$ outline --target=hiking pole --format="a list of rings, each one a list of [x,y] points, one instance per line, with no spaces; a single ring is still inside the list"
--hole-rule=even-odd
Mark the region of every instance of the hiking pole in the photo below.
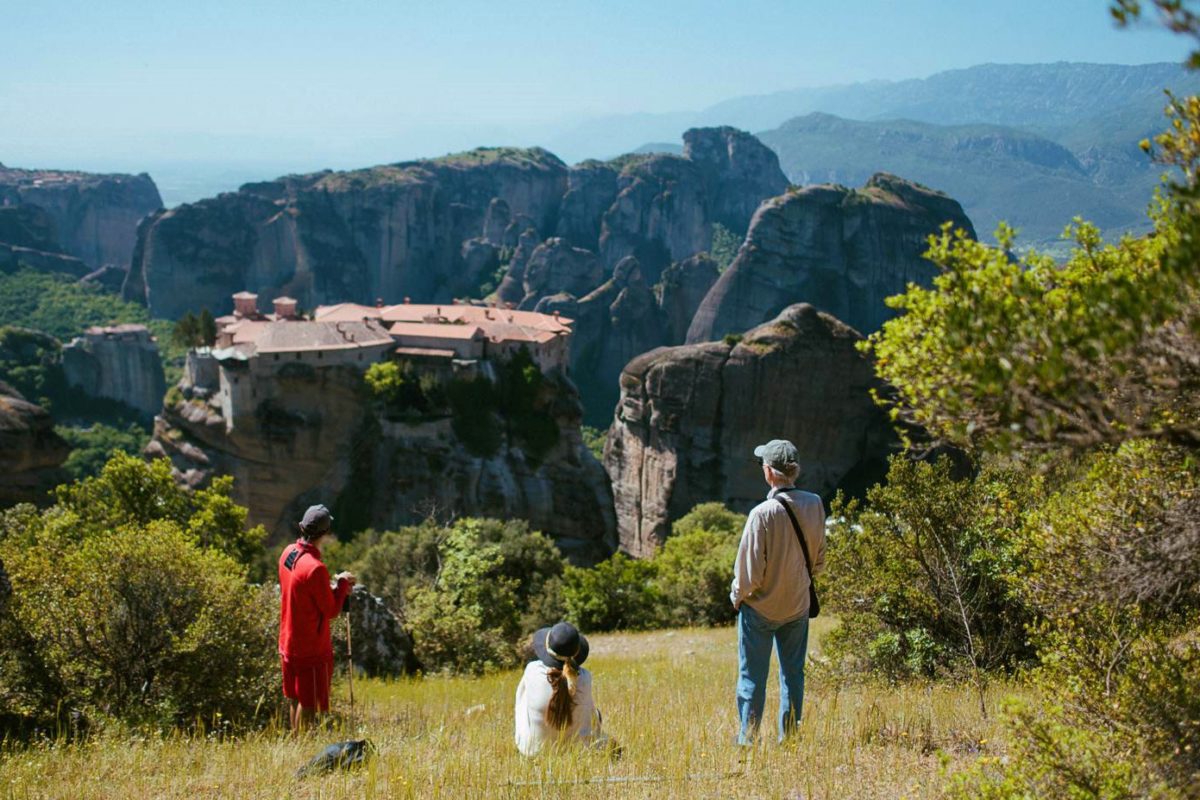
[[[354,708],[353,677],[354,668],[353,659],[351,625],[350,614],[352,594],[352,590],[350,595],[347,595],[346,602],[346,626],[348,669],[349,698],[351,719],[353,719]]]

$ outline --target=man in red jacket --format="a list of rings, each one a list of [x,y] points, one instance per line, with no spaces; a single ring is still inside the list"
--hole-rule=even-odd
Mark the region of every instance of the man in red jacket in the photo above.
[[[279,579],[281,590],[281,616],[279,647],[282,662],[283,692],[289,701],[290,723],[293,731],[311,725],[317,711],[328,712],[333,663],[330,620],[338,615],[356,580],[350,572],[338,573],[336,588],[331,585],[329,572],[321,560],[321,546],[336,540],[332,530],[333,517],[324,505],[315,505],[307,510],[300,525],[301,537],[283,551],[279,564]]]

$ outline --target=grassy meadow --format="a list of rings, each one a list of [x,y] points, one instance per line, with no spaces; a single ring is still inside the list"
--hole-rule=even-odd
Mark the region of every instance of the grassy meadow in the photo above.
[[[238,738],[196,735],[141,738],[101,734],[85,744],[5,745],[0,753],[0,799],[52,798],[315,798],[610,797],[887,798],[936,796],[946,771],[972,763],[979,755],[1002,756],[996,717],[982,718],[974,690],[943,684],[891,688],[881,684],[838,688],[810,674],[801,735],[784,746],[775,745],[773,731],[748,753],[736,748],[733,689],[736,667],[736,635],[733,628],[717,628],[590,636],[597,702],[604,715],[606,729],[625,749],[619,761],[573,747],[526,760],[517,753],[512,740],[512,703],[519,672],[509,671],[483,677],[388,681],[355,680],[356,707],[338,729],[292,738],[277,727]],[[294,771],[331,741],[369,737],[379,749],[377,757],[361,771],[296,780]],[[834,621],[815,620],[809,653],[820,658],[821,638]],[[345,680],[334,686],[335,709],[348,711]],[[774,666],[766,715],[773,722],[777,697]],[[994,687],[988,703],[994,708],[1011,687]]]

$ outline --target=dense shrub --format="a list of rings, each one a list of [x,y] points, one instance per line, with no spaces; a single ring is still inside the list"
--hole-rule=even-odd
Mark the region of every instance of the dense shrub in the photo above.
[[[114,451],[135,455],[143,450],[151,438],[147,429],[133,422],[122,428],[97,423],[87,428],[57,426],[55,430],[72,448],[64,467],[70,477],[77,480],[98,475]]]
[[[971,671],[1013,670],[1034,656],[1025,629],[1034,617],[1012,583],[1025,564],[1018,555],[1017,538],[1025,516],[1039,501],[1041,481],[1036,473],[987,461],[976,475],[956,477],[953,462],[944,456],[932,464],[894,456],[885,483],[869,490],[865,509],[855,502],[835,504],[826,562],[828,571],[822,582],[829,606],[840,614],[844,624],[829,637],[829,652],[844,667],[859,667],[894,678]]]
[[[654,563],[647,560],[635,560],[622,553],[617,554],[591,568],[566,567],[563,583],[563,594],[568,618],[585,631],[634,630],[653,628],[657,623],[659,597],[654,582],[656,571]]]
[[[672,526],[672,534],[653,558],[655,569],[655,588],[660,598],[656,622],[663,626],[716,625],[731,623],[737,615],[729,599],[732,570],[745,517],[730,511],[720,503],[706,503],[696,507]]]
[[[224,553],[243,566],[259,560],[267,533],[261,526],[246,530],[247,511],[230,498],[234,479],[228,476],[216,477],[207,489],[190,491],[178,485],[172,477],[170,461],[162,458],[148,463],[134,456],[119,452],[114,454],[98,476],[63,485],[56,489],[57,509],[71,514],[76,520],[75,538],[79,541],[130,525],[145,525],[158,520],[172,521],[198,547]]]
[[[1142,145],[1173,171],[1151,211],[1152,235],[1106,243],[1096,227],[1079,222],[1071,228],[1077,246],[1065,264],[1035,252],[1012,258],[1013,232],[1002,227],[996,248],[947,229],[932,240],[928,257],[942,269],[932,288],[913,287],[890,304],[903,312],[870,338],[879,374],[893,387],[893,414],[958,445],[1021,455],[1049,451],[1068,467],[1018,530],[1017,550],[1024,565],[1015,590],[1043,621],[1030,630],[1041,664],[1033,674],[1048,704],[1013,709],[1009,760],[984,763],[958,786],[960,797],[1195,798],[1200,781],[1200,708],[1194,692],[1200,676],[1200,594],[1195,577],[1200,567],[1200,369],[1200,96],[1171,100],[1169,130]],[[1188,5],[1170,0],[1117,0],[1111,10],[1120,23],[1154,10],[1172,30],[1200,36],[1200,19]],[[1200,50],[1195,50],[1187,65],[1200,68]]]
[[[278,658],[274,654],[276,622],[272,604],[244,581],[240,565],[212,550],[203,550],[173,522],[157,521],[144,525],[134,524],[75,544],[46,538],[30,549],[5,552],[17,593],[10,609],[11,622],[22,629],[48,675],[41,677],[66,690],[60,698],[67,708],[83,711],[90,717],[111,716],[126,722],[174,725],[201,721],[209,725],[223,717],[240,722],[272,711]],[[18,691],[26,676],[5,674],[5,683]],[[33,709],[46,716],[54,709]]]
[[[0,616],[0,716],[46,724],[65,717],[164,726],[219,722],[242,723],[273,713],[277,672],[275,649],[278,601],[246,583],[246,563],[261,547],[262,529],[244,532],[245,511],[228,500],[229,481],[195,494],[174,485],[166,462],[152,464],[118,453],[97,477],[59,487],[56,504],[43,512],[21,505],[0,515],[0,555],[10,575],[15,592]]]
[[[404,620],[414,639],[418,658],[427,669],[475,672],[514,663],[517,641],[534,629],[562,619],[561,576],[566,562],[548,537],[530,530],[522,520],[463,519],[445,527],[432,522],[380,534],[371,531],[331,551],[330,560],[351,560],[364,585],[381,597]]]
[[[619,553],[589,569],[568,567],[563,579],[563,596],[569,617],[588,630],[640,629],[692,625],[713,625],[729,623],[736,616],[729,600],[733,564],[745,517],[730,511],[719,503],[703,503],[673,524],[672,535],[651,559],[635,560]]]

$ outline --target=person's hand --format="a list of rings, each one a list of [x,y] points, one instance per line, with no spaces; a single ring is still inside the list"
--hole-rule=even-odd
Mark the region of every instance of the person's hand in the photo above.
[[[345,571],[340,573],[335,576],[335,580],[339,583],[344,580],[348,582],[352,586],[356,586],[357,580],[353,573]]]

